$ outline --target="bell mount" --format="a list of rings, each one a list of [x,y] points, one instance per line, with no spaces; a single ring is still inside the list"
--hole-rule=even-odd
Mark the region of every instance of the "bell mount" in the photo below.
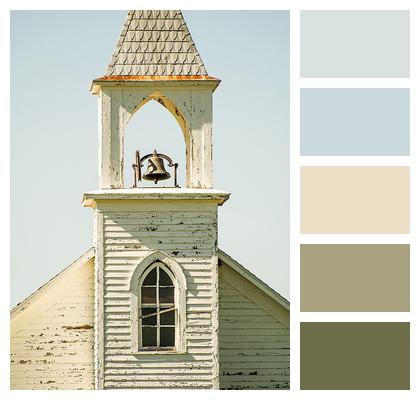
[[[132,166],[134,171],[134,183],[132,188],[138,188],[138,182],[141,182],[143,180],[147,180],[154,181],[156,185],[158,181],[167,179],[171,176],[164,168],[163,159],[168,162],[168,166],[173,168],[173,175],[174,183],[173,187],[179,188],[181,186],[178,185],[177,176],[178,163],[174,163],[172,159],[169,156],[162,153],[158,153],[155,149],[153,153],[150,153],[140,158],[140,151],[136,149],[135,154],[135,162]],[[142,177],[142,171],[143,163],[147,160],[149,160],[149,165],[148,169],[145,174],[144,173]],[[161,168],[162,173],[154,174],[153,171],[156,167],[156,161],[159,169]],[[152,172],[149,172],[149,168],[153,166]]]

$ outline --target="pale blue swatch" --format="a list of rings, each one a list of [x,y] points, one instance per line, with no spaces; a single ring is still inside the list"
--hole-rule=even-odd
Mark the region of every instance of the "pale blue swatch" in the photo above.
[[[301,155],[306,156],[408,156],[410,152],[410,96],[409,89],[301,89]]]
[[[330,11],[320,10],[316,11],[301,11],[301,77],[314,78],[318,77],[329,78],[354,78],[365,78],[369,77],[376,78],[408,78],[410,71],[410,16],[409,11],[397,10]]]

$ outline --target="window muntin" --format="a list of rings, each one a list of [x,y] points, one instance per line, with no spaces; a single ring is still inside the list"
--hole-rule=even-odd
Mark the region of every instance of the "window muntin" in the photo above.
[[[140,341],[140,350],[174,350],[176,341],[176,326],[177,312],[175,300],[175,290],[174,279],[170,271],[165,267],[163,263],[156,262],[146,271],[140,287],[139,323]]]

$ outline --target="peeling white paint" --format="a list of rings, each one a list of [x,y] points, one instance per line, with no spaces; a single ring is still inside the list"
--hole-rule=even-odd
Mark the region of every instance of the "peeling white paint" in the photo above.
[[[94,358],[93,345],[94,309],[93,250],[83,256],[46,285],[12,311],[11,318],[11,333],[10,337],[11,359],[10,375],[11,389],[94,389]]]
[[[99,348],[104,347],[103,363],[99,363],[98,377],[103,376],[103,388],[135,388],[185,387],[218,388],[217,337],[218,320],[217,305],[217,224],[217,214],[218,200],[209,201],[191,200],[175,201],[155,200],[147,202],[125,200],[115,201],[95,199],[97,208],[102,215],[103,244],[97,244],[97,255],[102,264],[97,263],[96,273],[104,276],[104,293],[102,298],[104,313],[104,328],[103,337],[98,337]],[[132,352],[139,344],[133,342],[137,336],[133,334],[134,317],[130,282],[144,259],[152,258],[156,251],[165,253],[179,265],[185,278],[186,289],[185,306],[179,305],[179,311],[185,318],[185,348],[179,346],[175,352]],[[185,373],[186,366],[194,373]],[[171,269],[171,261],[166,261],[166,265]],[[157,363],[160,367],[157,375],[155,371]],[[180,279],[175,267],[174,275]]]
[[[289,311],[277,302],[271,299],[268,295],[244,278],[227,264],[223,263],[219,269],[220,295],[220,323],[219,328],[220,385],[220,389],[290,389],[290,346]]]
[[[100,189],[119,188],[124,188],[123,170],[124,166],[124,131],[126,126],[133,114],[149,101],[153,100],[157,101],[169,110],[178,122],[182,130],[186,145],[186,166],[187,188],[213,188],[212,129],[212,94],[219,81],[186,81],[152,82],[148,81],[132,82],[111,82],[101,83],[101,88],[99,92],[99,111],[100,115],[99,132],[99,185]]]

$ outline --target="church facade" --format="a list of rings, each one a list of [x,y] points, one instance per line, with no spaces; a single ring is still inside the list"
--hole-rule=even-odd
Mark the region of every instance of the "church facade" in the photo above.
[[[208,75],[180,11],[129,11],[106,75],[92,82],[91,92],[99,97],[99,189],[83,194],[83,205],[94,210],[94,247],[13,310],[11,314],[11,387],[17,389],[96,389],[149,388],[259,389],[287,389],[289,385],[289,302],[217,247],[217,209],[229,199],[229,192],[213,189],[212,128],[212,94],[221,81]],[[182,129],[186,148],[186,188],[177,186],[177,166],[168,155],[157,153],[136,156],[133,187],[124,188],[124,131],[133,114],[149,101],[157,101],[173,115]],[[162,186],[159,182],[172,176],[174,186]],[[141,187],[144,180],[154,180],[157,187]]]

